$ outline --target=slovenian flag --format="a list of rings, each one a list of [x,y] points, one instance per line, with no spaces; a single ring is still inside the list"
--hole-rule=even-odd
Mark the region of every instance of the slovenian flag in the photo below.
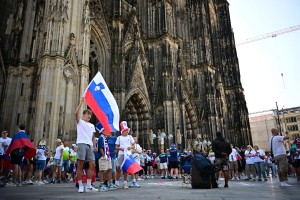
[[[124,154],[124,160],[121,166],[122,171],[130,174],[134,174],[141,170],[142,170],[142,168],[134,159],[130,151],[126,151],[125,149]]]
[[[115,99],[109,89],[107,85],[100,72],[98,72],[88,86],[83,96],[84,96],[86,102],[97,118],[100,121],[107,133],[119,131],[119,118],[120,118],[118,106]]]
[[[5,153],[8,155],[13,151],[16,149],[25,148],[24,155],[25,158],[30,159],[36,155],[36,148],[29,138],[27,134],[23,131],[19,131],[12,139],[10,146],[8,148]]]

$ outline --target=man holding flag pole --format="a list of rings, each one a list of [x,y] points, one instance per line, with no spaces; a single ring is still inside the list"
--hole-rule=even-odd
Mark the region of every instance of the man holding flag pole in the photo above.
[[[95,157],[93,151],[98,151],[96,144],[96,140],[94,135],[95,131],[95,126],[89,122],[92,114],[92,111],[108,133],[115,132],[119,130],[119,110],[116,101],[113,96],[108,87],[100,72],[97,73],[88,86],[85,91],[82,100],[77,108],[75,112],[75,116],[77,123],[77,142],[78,146],[77,155],[78,162],[77,173],[79,188],[78,192],[84,192],[84,188],[82,184],[82,170],[84,162],[87,161],[89,162],[89,170],[87,175],[87,179],[86,192],[93,192],[98,190],[91,186],[91,178],[94,173],[95,169]],[[80,119],[79,115],[79,111],[84,100],[91,110],[83,110],[83,120]]]
[[[98,192],[98,189],[94,188],[91,184],[92,177],[94,173],[95,169],[95,157],[93,151],[97,151],[96,144],[96,140],[94,135],[95,131],[95,126],[89,122],[91,118],[92,114],[91,110],[87,109],[83,111],[83,119],[80,119],[79,112],[81,107],[84,102],[84,98],[82,98],[82,99],[75,111],[75,117],[77,124],[77,148],[78,146],[77,153],[77,157],[78,161],[77,168],[77,175],[79,187],[78,191],[79,193],[88,192]],[[85,189],[82,182],[82,175],[83,167],[85,162],[89,162],[89,167],[87,175],[87,183]]]

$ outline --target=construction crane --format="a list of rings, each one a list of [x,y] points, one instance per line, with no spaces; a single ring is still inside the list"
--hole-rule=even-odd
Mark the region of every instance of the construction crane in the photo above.
[[[262,35],[247,39],[243,41],[237,43],[236,46],[238,46],[246,44],[253,42],[254,42],[268,38],[273,38],[278,36],[284,34],[291,32],[300,30],[300,25],[295,25],[297,26],[294,26],[284,29],[276,31]]]

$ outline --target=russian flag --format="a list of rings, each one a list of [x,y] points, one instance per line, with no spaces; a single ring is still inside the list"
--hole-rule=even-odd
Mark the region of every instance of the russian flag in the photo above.
[[[119,131],[119,120],[120,118],[118,106],[115,99],[109,89],[107,85],[100,72],[98,72],[88,86],[83,96],[84,96],[86,102],[97,118],[101,123],[106,131],[107,133]]]
[[[24,157],[30,159],[36,155],[36,148],[29,138],[27,134],[23,131],[19,131],[12,139],[10,146],[8,148],[5,153],[8,155],[11,154],[12,151],[18,148],[20,148],[27,147],[24,153]]]
[[[130,174],[134,174],[141,170],[142,170],[142,168],[134,159],[130,152],[126,151],[124,153],[124,160],[121,166],[122,171]]]

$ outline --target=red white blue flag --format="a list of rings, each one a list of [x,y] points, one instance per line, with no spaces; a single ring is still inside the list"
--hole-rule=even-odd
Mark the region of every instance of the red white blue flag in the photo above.
[[[18,154],[20,154],[24,156],[26,158],[30,159],[36,155],[36,148],[29,138],[27,134],[23,131],[19,131],[12,139],[12,140],[9,147],[8,148],[5,153],[8,155],[16,149],[20,149],[19,150]]]
[[[107,133],[119,131],[119,120],[120,118],[118,106],[115,99],[109,89],[107,85],[100,72],[98,72],[88,86],[83,96],[84,96],[86,102],[97,118],[100,121],[104,128]]]
[[[134,159],[131,153],[132,152],[126,151],[124,151],[124,160],[121,166],[122,171],[130,174],[134,174],[141,170],[142,170],[142,168]]]

